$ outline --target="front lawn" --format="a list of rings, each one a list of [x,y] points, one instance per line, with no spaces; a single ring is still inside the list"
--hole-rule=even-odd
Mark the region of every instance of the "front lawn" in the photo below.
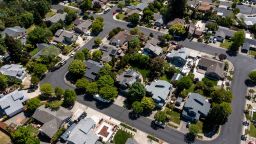
[[[180,113],[169,109],[167,107],[165,110],[167,115],[170,117],[171,121],[177,124],[180,124]]]
[[[131,134],[126,132],[127,131],[122,130],[118,130],[114,137],[114,143],[117,144],[125,144],[128,138],[131,138],[133,136]]]
[[[200,121],[199,120],[196,124],[199,129],[199,133],[203,133],[203,122]]]
[[[33,56],[39,52],[39,50],[40,49],[36,48],[29,53],[31,57],[32,56]]]
[[[256,57],[256,51],[254,50],[249,50],[249,55],[254,56],[252,57]]]
[[[252,124],[250,124],[249,135],[252,137],[256,137],[256,127]]]
[[[124,20],[125,16],[125,14],[119,13],[118,13],[116,17],[116,18],[120,20]]]
[[[232,43],[232,41],[228,40],[224,40],[224,42],[220,44],[220,46],[227,49],[230,48],[230,47]]]
[[[135,0],[136,1],[131,2],[130,5],[137,6],[139,3],[140,5],[140,2]]]

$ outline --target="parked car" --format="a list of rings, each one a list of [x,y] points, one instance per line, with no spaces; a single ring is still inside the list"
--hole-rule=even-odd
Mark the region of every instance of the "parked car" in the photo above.
[[[248,121],[244,121],[241,123],[245,126],[249,126],[249,122]]]
[[[242,135],[241,138],[241,140],[246,141],[247,140],[247,136],[246,135]]]
[[[107,8],[104,10],[104,14],[108,13],[111,9],[112,8]]]
[[[165,128],[166,124],[165,126],[165,123],[154,120],[154,124],[159,127],[161,128]]]
[[[72,52],[70,55],[70,57],[74,57],[75,53],[76,52]]]

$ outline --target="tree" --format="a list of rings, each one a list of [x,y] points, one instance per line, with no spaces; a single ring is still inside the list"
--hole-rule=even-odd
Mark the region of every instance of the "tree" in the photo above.
[[[144,111],[145,110],[151,111],[155,108],[155,104],[154,100],[150,97],[143,97],[141,101]]]
[[[33,75],[31,77],[31,84],[36,85],[40,82],[40,80],[37,76]]]
[[[41,103],[40,99],[36,98],[33,98],[29,100],[26,102],[26,109],[29,113],[33,113],[41,104]]]
[[[113,86],[114,85],[114,81],[112,77],[109,75],[103,75],[105,76],[101,76],[97,81],[97,83],[99,87],[103,87],[108,85],[109,86]]]
[[[231,114],[232,110],[231,105],[228,103],[224,102],[220,104],[214,104],[208,115],[206,120],[208,123],[212,123],[212,125],[220,125],[224,124],[227,120],[229,115]]]
[[[76,84],[76,88],[82,92],[83,93],[85,93],[87,87],[89,83],[89,82],[86,78],[82,78],[78,80],[77,80]]]
[[[250,72],[248,76],[249,76],[250,80],[252,80],[255,84],[256,82],[256,71],[251,71],[253,72]]]
[[[69,66],[68,69],[70,73],[74,76],[78,77],[83,76],[86,70],[86,67],[84,63],[82,62],[84,61],[78,60],[73,60]]]
[[[99,93],[102,98],[106,100],[111,100],[112,101],[117,97],[118,93],[117,88],[116,88],[112,86],[107,85],[101,88],[100,89]]]
[[[239,31],[235,32],[235,33],[231,40],[232,40],[232,44],[230,48],[231,51],[236,52],[240,49],[238,48],[243,45],[245,37],[245,34],[243,30]]]
[[[20,62],[21,60],[22,55],[23,57],[22,46],[22,45],[20,41],[19,40],[15,40],[15,39],[7,35],[5,37],[5,44],[7,48],[7,50],[12,60],[16,62]]]
[[[19,20],[21,25],[26,28],[29,28],[33,23],[33,18],[34,20],[33,15],[33,14],[29,12],[25,12],[21,14],[19,19],[21,20]]]
[[[176,24],[172,24],[169,29],[170,34],[178,36],[182,36],[186,33],[186,29],[185,29],[184,25],[183,25],[179,23],[174,23]]]
[[[128,46],[130,53],[134,53],[138,51],[136,51],[139,47],[140,49],[140,41],[138,37],[134,37],[128,42]]]
[[[77,52],[76,53],[74,57],[74,59],[80,60],[83,61],[85,60],[85,56],[83,52],[79,51]]]
[[[218,30],[218,24],[213,22],[210,22],[206,24],[206,27],[209,29],[207,30],[214,31]]]
[[[167,116],[165,112],[163,111],[159,111],[154,115],[154,119],[159,122],[165,123],[166,119],[167,121]]]
[[[160,57],[156,57],[152,59],[151,58],[150,64],[150,66],[149,64],[151,70],[152,76],[157,77],[158,77],[162,74],[164,69],[163,69],[165,62],[166,61],[162,58]]]
[[[99,17],[97,17],[96,20],[94,20],[93,24],[92,22],[91,30],[92,34],[97,35],[103,30],[104,22],[103,24],[103,19]]]
[[[53,89],[51,84],[49,83],[45,83],[40,86],[40,90],[43,96],[47,97],[48,99],[51,95],[52,97],[53,91]]]
[[[183,18],[183,17],[185,13],[187,4],[187,0],[169,0],[169,6],[168,4],[169,10],[169,11],[172,17],[174,17]]]
[[[13,142],[16,144],[40,144],[40,142],[37,136],[38,132],[37,129],[35,129],[32,125],[28,125],[26,126],[20,126],[11,134],[13,139]]]
[[[132,103],[132,108],[134,113],[139,114],[143,112],[143,107],[141,103],[142,102],[136,101]]]
[[[186,76],[182,78],[177,82],[177,87],[181,92],[183,89],[187,89],[191,87],[192,83],[191,77],[190,79],[188,76]]]
[[[1,74],[0,75],[0,90],[3,91],[8,87],[8,79],[5,75]]]
[[[84,12],[91,9],[92,7],[92,1],[90,0],[83,0],[81,4],[80,5],[80,9]]]
[[[86,60],[89,59],[90,55],[89,50],[86,48],[85,47],[82,51],[84,55],[84,59]]]
[[[27,38],[30,43],[36,45],[34,44],[41,43],[48,43],[48,40],[51,36],[52,38],[52,32],[47,28],[45,28],[37,26],[33,31],[28,34],[28,38]]]
[[[100,45],[102,42],[101,38],[97,37],[96,37],[94,41],[95,46],[98,46],[96,47],[100,46]]]
[[[94,61],[98,61],[98,63],[101,59],[101,57],[103,54],[101,50],[96,50],[92,52],[92,58]]]
[[[63,96],[64,92],[64,90],[60,87],[55,87],[55,91],[54,89],[55,93],[55,96],[58,97],[56,98],[60,100]]]
[[[50,29],[52,33],[56,33],[57,31],[58,30],[63,28],[64,26],[64,25],[63,21],[58,21],[60,22],[54,23],[48,28]]]
[[[154,17],[153,16],[154,12],[149,9],[150,8],[146,8],[143,10],[142,21],[146,22],[144,23],[149,23],[151,19],[152,21]]]
[[[145,88],[141,83],[137,82],[135,82],[129,89],[127,96],[129,96],[126,98],[132,102],[136,101],[140,101],[146,94],[146,92]]]
[[[113,75],[112,71],[112,67],[107,63],[105,64],[104,64],[103,68],[100,69],[99,75],[101,76],[108,75],[112,76]]]
[[[231,103],[232,99],[232,93],[229,91],[224,90],[226,89],[220,88],[222,89],[217,89],[213,92],[211,93],[212,101],[219,104],[223,102]]]
[[[86,88],[86,93],[89,95],[93,95],[98,93],[98,86],[96,82],[92,82],[88,84]]]
[[[138,13],[133,13],[135,14],[130,15],[127,20],[134,26],[135,26],[139,23],[140,17]]]
[[[70,10],[69,10],[65,18],[65,21],[66,25],[70,25],[76,18],[77,16],[76,11]]]
[[[35,63],[33,69],[33,73],[36,77],[40,78],[44,75],[47,70],[47,69],[46,65],[38,63]]]
[[[197,135],[199,132],[199,127],[195,124],[191,124],[189,127],[189,133],[193,138],[194,139]]]
[[[122,10],[125,6],[125,2],[124,1],[120,1],[120,3],[119,1],[117,7],[121,9]]]
[[[64,98],[63,105],[67,107],[73,106],[76,100],[77,96],[74,90],[70,90],[68,89],[66,90],[65,90],[64,94]]]

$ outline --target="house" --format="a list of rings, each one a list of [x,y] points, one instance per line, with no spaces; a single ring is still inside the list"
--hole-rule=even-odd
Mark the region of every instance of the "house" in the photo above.
[[[217,8],[215,8],[215,12],[216,11],[218,16],[226,17],[231,15],[232,13],[233,12],[225,7],[220,6]]]
[[[241,48],[241,52],[244,53],[246,53],[247,54],[250,50],[251,45],[249,43],[245,42],[244,42]]]
[[[170,26],[176,24],[180,24],[185,26],[186,25],[186,21],[184,19],[176,18],[175,19],[171,21],[166,25]]]
[[[156,45],[150,44],[152,43],[147,43],[144,47],[143,52],[144,50],[144,54],[149,55],[153,57],[158,56],[161,54],[162,54],[163,51],[162,48]]]
[[[4,37],[7,35],[11,37],[16,39],[22,37],[26,36],[26,29],[22,27],[18,26],[14,26],[16,27],[11,27],[5,28],[5,30],[1,33],[3,38]]]
[[[248,28],[252,27],[255,23],[256,25],[256,15],[250,15],[239,13],[235,16],[241,21],[244,22],[245,26]]]
[[[0,69],[0,73],[2,73],[2,74],[14,77],[22,81],[23,81],[27,74],[26,70],[22,65],[16,64],[7,64],[3,66]]]
[[[156,81],[152,81],[150,85],[146,85],[146,88],[145,86],[148,95],[152,96],[152,97],[155,102],[157,107],[162,108],[164,106],[165,102],[168,98],[169,95],[172,88],[172,86],[169,82],[162,80],[158,80]]]
[[[90,20],[86,20],[84,21],[83,21],[75,26],[74,31],[80,34],[83,34],[88,33],[89,30],[92,24],[92,21]]]
[[[128,17],[136,13],[136,14],[140,14],[141,12],[139,10],[135,9],[126,8],[128,9],[125,11],[126,15],[126,17]]]
[[[213,8],[214,7],[212,3],[206,2],[202,2],[198,4],[197,9],[198,11],[203,12],[208,12],[212,10]]]
[[[50,17],[44,19],[44,21],[49,23],[52,24],[56,23],[60,21],[63,21],[64,23],[67,13],[63,12],[65,13],[57,13],[54,15]]]
[[[137,5],[136,8],[141,11],[142,11],[146,8],[148,7],[148,3],[141,3]]]
[[[153,18],[154,16],[154,22],[155,20],[154,24],[155,26],[160,27],[164,24],[163,18],[161,14],[159,13],[154,13]]]
[[[245,14],[250,15],[256,14],[256,10],[253,6],[247,5],[243,5],[237,4],[236,7],[237,8],[239,9],[241,14]]]
[[[134,70],[130,69],[128,70],[127,70],[118,75],[117,74],[116,80],[121,90],[126,91],[127,91],[127,87],[128,88],[134,84],[135,82],[139,82],[140,80],[141,74]]]
[[[104,65],[100,63],[92,60],[87,60],[86,63],[86,69],[85,76],[89,79],[93,81],[96,80],[97,77],[100,70],[103,66]]]
[[[69,121],[72,115],[72,112],[62,107],[61,107],[57,110],[51,110],[50,108],[46,108],[45,105],[41,105],[43,106],[38,107],[32,116],[32,118],[36,120],[37,121],[43,125],[40,128],[40,133],[44,135],[51,139],[55,134],[58,130],[64,124]]]
[[[26,96],[24,91],[20,91],[16,90],[6,95],[1,94],[0,97],[0,113],[9,117],[11,117],[23,111],[23,107],[24,107],[23,103],[27,100],[28,100],[28,97]]]
[[[230,39],[232,36],[233,38],[233,36],[236,31],[230,29],[225,27],[219,26],[219,27],[215,34],[215,37],[219,36],[220,39]]]
[[[126,31],[120,31],[120,32],[110,39],[110,44],[116,46],[121,46],[128,42],[128,41],[132,39],[133,36],[131,35]]]
[[[71,44],[77,40],[77,36],[73,33],[75,32],[68,31],[63,29],[59,29],[55,34],[53,41],[60,43]]]
[[[189,53],[188,49],[184,48],[180,48],[182,49],[174,50],[172,52],[167,54],[166,57],[168,61],[177,67],[182,67],[186,64],[187,60],[188,55],[189,57]]]
[[[251,50],[253,49],[256,50],[256,40],[254,39],[250,39],[246,38],[244,43],[241,49],[241,52],[246,53],[247,53]]]
[[[54,45],[50,45],[45,43],[40,43],[36,44],[36,45],[39,51],[33,56],[31,57],[36,59],[42,56],[49,56],[54,57],[54,58],[60,54],[61,50],[55,46]]]
[[[188,31],[190,35],[191,33],[191,36],[200,37],[202,36],[203,32],[203,31],[199,29],[201,28],[191,23],[189,26],[189,30]]]
[[[100,47],[100,49],[103,53],[101,60],[101,61],[106,62],[110,62],[114,56],[115,59],[116,58],[121,57],[119,56],[124,56],[124,54],[122,50],[115,47],[116,46],[108,45],[104,45]]]
[[[217,79],[217,80],[224,79],[224,64],[225,66],[224,62],[220,61],[210,58],[206,57],[202,57],[199,61],[197,66],[199,70],[201,70],[205,71],[205,75],[210,78]]]
[[[68,144],[95,144],[98,140],[99,138],[94,131],[96,125],[95,121],[91,118],[87,118],[80,120],[76,125],[75,122],[72,126],[71,124],[71,128],[66,130],[64,134],[61,137],[62,140],[67,141]]]
[[[197,93],[190,93],[187,100],[186,101],[184,105],[183,110],[181,115],[183,118],[192,122],[196,122],[197,121],[201,118],[203,118],[207,116],[210,109],[210,104],[206,98],[201,95]]]

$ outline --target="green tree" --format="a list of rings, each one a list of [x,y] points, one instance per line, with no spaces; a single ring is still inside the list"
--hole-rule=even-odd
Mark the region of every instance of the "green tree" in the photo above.
[[[183,89],[187,89],[190,88],[193,82],[192,82],[191,78],[190,78],[187,76],[186,76],[182,78],[177,82],[177,87],[181,92]]]
[[[40,80],[37,76],[33,75],[31,77],[31,84],[36,85],[40,82]]]
[[[3,91],[8,87],[8,79],[5,75],[1,74],[0,75],[0,90]]]
[[[94,41],[95,46],[98,46],[96,47],[100,46],[100,45],[102,42],[101,38],[97,37],[96,37]]]
[[[54,92],[55,90],[55,96],[58,97],[56,98],[60,100],[63,96],[64,94],[64,90],[60,87],[55,87]]]
[[[143,97],[141,101],[144,111],[145,110],[151,111],[155,108],[155,104],[154,100],[150,97]]]
[[[132,108],[134,113],[139,114],[143,112],[143,107],[141,103],[142,102],[136,101],[132,103]]]
[[[232,112],[232,108],[230,104],[228,103],[224,102],[220,104],[214,104],[207,117],[206,120],[208,123],[212,123],[212,125],[221,125],[225,123],[227,121],[228,117],[231,113]]]
[[[70,10],[69,10],[65,18],[65,23],[66,25],[70,25],[77,17],[76,11]]]
[[[183,25],[179,23],[174,23],[176,24],[172,24],[169,29],[170,34],[179,36],[183,36],[186,32],[186,30],[184,26],[185,25]]]
[[[52,33],[56,33],[57,31],[58,30],[63,28],[64,26],[64,25],[63,21],[58,21],[60,22],[54,23],[48,28],[50,29]]]
[[[100,89],[99,93],[101,97],[107,100],[111,100],[112,101],[117,97],[118,93],[117,88],[116,88],[112,86],[107,85],[101,88]]]
[[[123,1],[119,1],[117,7],[121,9],[122,10],[125,6],[125,2]]]
[[[135,13],[131,15],[126,19],[134,26],[135,26],[139,23],[140,17],[141,16],[137,13]]]
[[[86,94],[91,95],[97,94],[99,90],[98,91],[98,86],[96,82],[92,82],[88,84],[86,88]]]
[[[89,82],[86,78],[82,78],[78,80],[77,80],[76,84],[76,88],[79,90],[80,90],[81,93],[85,93],[87,87],[89,83]]]
[[[221,88],[222,89],[217,89],[213,92],[211,93],[212,101],[219,104],[223,102],[231,103],[232,99],[232,95],[231,91],[226,91],[225,89]]]
[[[230,48],[231,51],[237,52],[239,49],[239,47],[243,45],[245,38],[245,34],[243,30],[239,31],[235,32],[235,33],[231,40],[232,40],[232,44]]]
[[[89,59],[90,55],[89,50],[86,48],[85,47],[82,51],[84,55],[84,59],[86,60]]]
[[[74,57],[74,59],[80,60],[83,61],[85,60],[85,56],[83,52],[79,51],[77,52],[76,53]]]
[[[137,82],[135,82],[129,89],[127,96],[128,100],[130,100],[132,102],[136,101],[140,101],[146,94],[146,92],[145,88],[141,83]]]
[[[40,78],[44,75],[47,70],[47,69],[46,65],[38,63],[34,63],[36,64],[33,66],[33,75],[34,75],[39,78]]]
[[[191,124],[189,127],[189,134],[193,135],[195,138],[199,132],[199,128],[198,125],[194,124]]]
[[[103,68],[100,69],[99,75],[101,76],[108,75],[112,76],[113,72],[112,74],[112,67],[107,63],[105,64],[104,64]]]
[[[214,31],[218,30],[218,24],[213,22],[209,22],[211,23],[207,23],[206,26],[208,29],[209,30]]]
[[[92,58],[94,61],[98,61],[98,63],[101,59],[101,57],[103,54],[101,50],[96,50],[92,52]]]
[[[169,0],[169,6],[168,4],[169,10],[169,11],[172,17],[184,18],[183,17],[186,11],[187,4],[187,0]]]
[[[159,122],[165,123],[166,119],[167,121],[167,116],[165,112],[163,111],[159,111],[154,115],[154,119]]]
[[[12,60],[16,62],[21,62],[22,56],[23,56],[22,45],[20,41],[19,40],[15,40],[15,39],[7,35],[6,34],[4,41],[5,39],[5,44],[7,48],[7,50]]]
[[[70,90],[68,89],[66,90],[65,90],[64,94],[64,98],[63,105],[67,107],[73,106],[76,100],[77,96],[74,90]]]
[[[41,104],[41,103],[40,99],[36,98],[33,98],[29,100],[26,102],[26,109],[29,113],[33,113]]]
[[[84,61],[78,60],[73,60],[69,66],[68,69],[70,73],[74,76],[79,77],[83,76],[86,70],[86,67],[84,63],[82,62]]]
[[[112,77],[109,75],[103,75],[105,76],[101,76],[97,81],[97,83],[99,87],[103,87],[108,85],[109,86],[113,86],[114,85],[114,81]]]
[[[149,65],[151,70],[151,75],[154,77],[158,77],[164,72],[164,68],[163,70],[165,64],[165,60],[163,58],[159,57],[156,57],[152,59],[151,60]]]
[[[251,71],[253,72],[250,72],[248,76],[249,76],[250,80],[252,80],[255,84],[256,82],[256,71]]]
[[[131,52],[129,53],[136,53],[138,48],[140,48],[140,39],[137,37],[133,37],[128,43],[128,48],[130,49],[127,49]]]
[[[80,5],[80,9],[84,12],[91,9],[92,7],[92,1],[90,0],[83,0],[81,4]]]
[[[143,22],[148,23],[152,20],[153,20],[154,17],[153,16],[154,12],[149,9],[150,8],[146,8],[143,10],[142,21],[145,21]]]
[[[28,28],[33,24],[33,18],[34,20],[33,15],[33,14],[29,12],[25,12],[21,14],[19,19],[20,23],[23,27]]]
[[[48,43],[48,40],[51,36],[52,38],[52,32],[47,28],[45,28],[37,26],[33,31],[28,34],[28,38],[27,38],[30,43],[36,45],[34,44],[41,43]]]
[[[28,125],[26,126],[20,126],[11,134],[13,139],[13,142],[16,144],[40,144],[40,142],[37,136],[38,132],[37,129],[35,129],[32,125]]]
[[[97,16],[96,20],[94,20],[93,24],[92,22],[91,30],[92,34],[97,35],[103,30],[104,23],[102,18],[98,17]]]
[[[53,94],[53,89],[51,84],[49,83],[45,83],[40,86],[41,95],[42,95],[47,98],[51,97]]]

